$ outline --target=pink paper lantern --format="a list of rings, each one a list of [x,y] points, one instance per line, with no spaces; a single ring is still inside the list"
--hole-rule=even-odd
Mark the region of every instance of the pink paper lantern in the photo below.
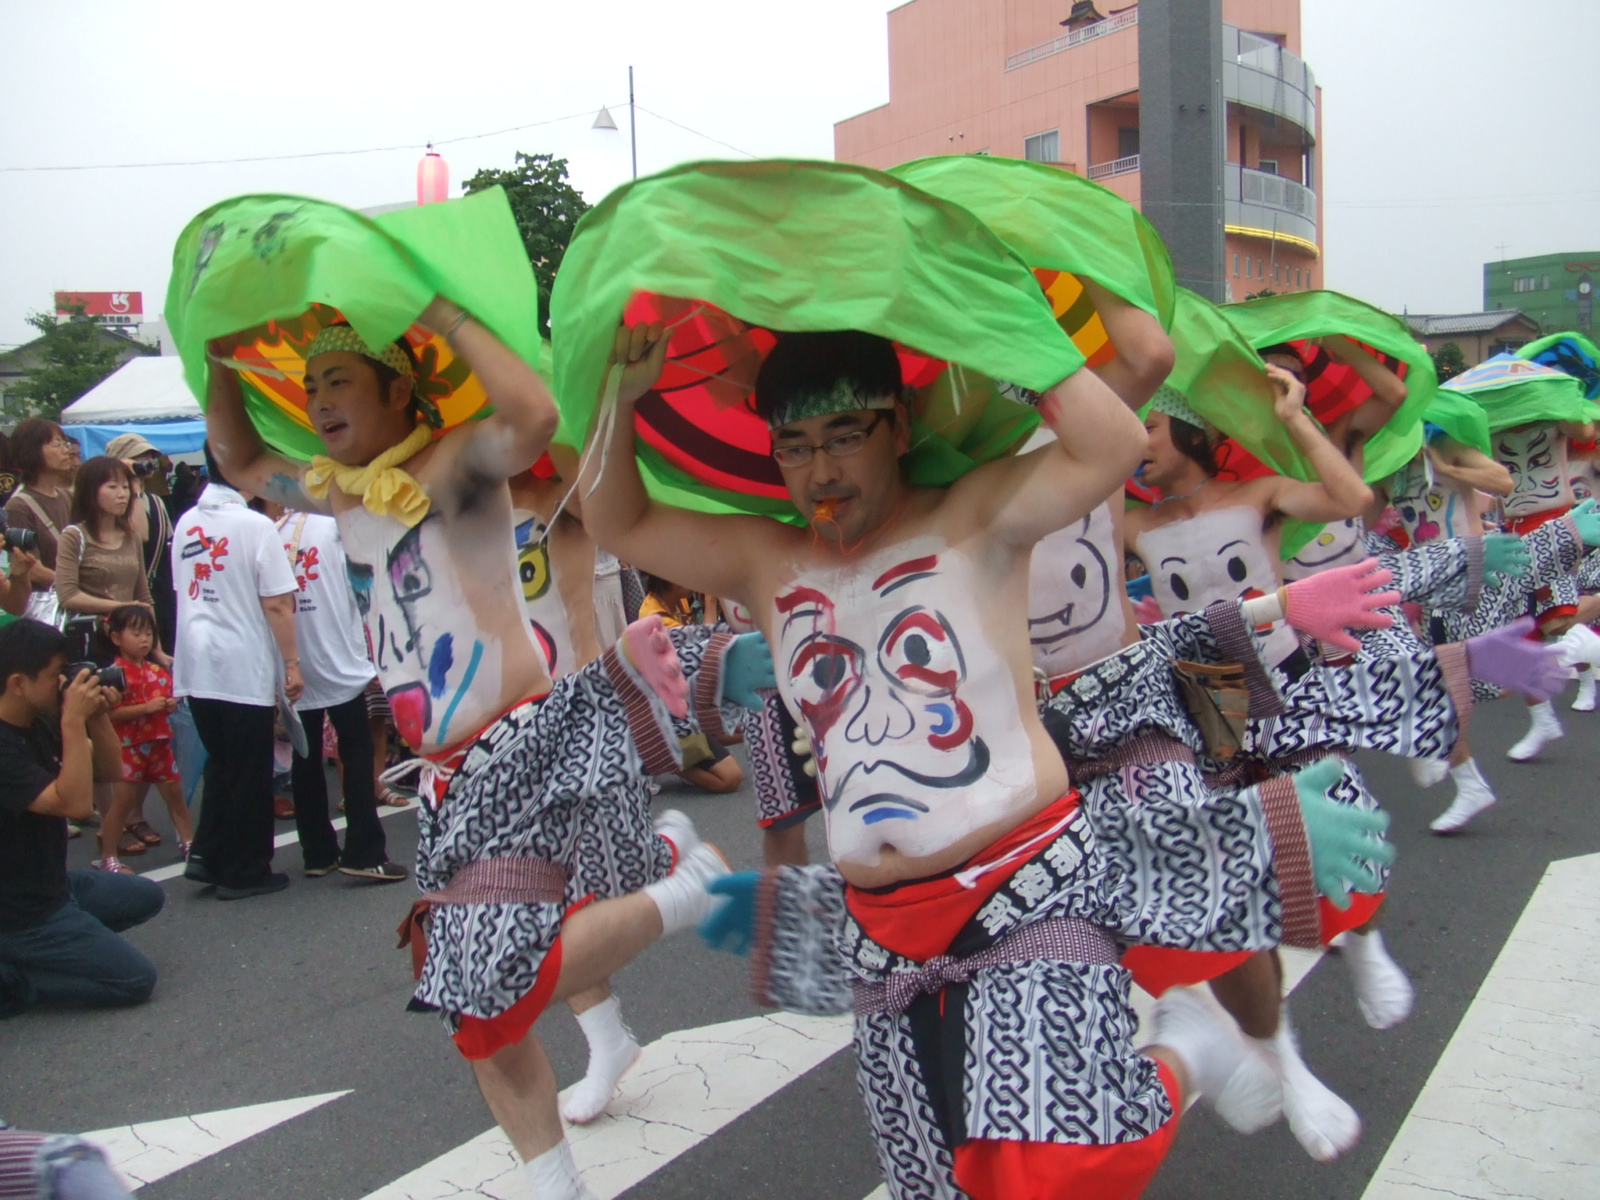
[[[420,205],[448,200],[449,188],[448,166],[440,155],[430,148],[417,165],[417,201]]]

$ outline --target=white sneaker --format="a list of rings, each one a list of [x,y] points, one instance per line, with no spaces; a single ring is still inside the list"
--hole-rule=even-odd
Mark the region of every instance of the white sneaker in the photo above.
[[[1429,825],[1433,832],[1443,834],[1455,832],[1466,826],[1474,816],[1497,802],[1497,797],[1479,771],[1474,760],[1469,760],[1449,772],[1456,783],[1456,794],[1450,806]]]
[[[1551,701],[1545,701],[1529,707],[1531,726],[1525,736],[1507,750],[1507,757],[1514,761],[1523,762],[1534,760],[1548,744],[1564,736],[1564,732],[1556,716]]]
[[[1572,711],[1585,712],[1593,712],[1596,707],[1596,686],[1595,671],[1592,667],[1590,670],[1578,672],[1578,692],[1571,705]]]
[[[1449,763],[1444,760],[1425,758],[1408,759],[1408,767],[1414,782],[1423,789],[1431,788],[1444,780],[1450,772]]]
[[[1414,990],[1408,978],[1388,954],[1381,932],[1375,930],[1364,935],[1352,930],[1343,940],[1341,952],[1353,975],[1358,1006],[1368,1025],[1376,1030],[1388,1029],[1405,1020],[1412,1013]]]
[[[1318,1080],[1303,1061],[1285,1007],[1275,1042],[1282,1072],[1284,1112],[1293,1134],[1310,1156],[1318,1162],[1330,1162],[1356,1145],[1361,1131],[1360,1118],[1353,1108]]]

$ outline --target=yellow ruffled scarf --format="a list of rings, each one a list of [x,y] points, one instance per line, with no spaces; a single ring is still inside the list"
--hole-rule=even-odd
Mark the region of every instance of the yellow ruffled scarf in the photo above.
[[[305,490],[314,499],[325,499],[332,483],[347,495],[359,495],[364,506],[376,515],[393,517],[412,528],[423,520],[430,508],[430,500],[422,485],[399,466],[420,452],[431,442],[434,430],[420,423],[405,440],[385,451],[364,466],[344,465],[325,455],[314,455],[304,477]]]

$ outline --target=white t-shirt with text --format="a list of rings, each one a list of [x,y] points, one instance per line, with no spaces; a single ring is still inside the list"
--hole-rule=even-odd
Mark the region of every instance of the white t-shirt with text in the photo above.
[[[332,516],[289,512],[277,524],[287,563],[293,556],[293,572],[297,584],[296,635],[304,692],[294,706],[297,711],[332,708],[358,697],[376,674],[367,652],[365,632],[349,581],[343,544]]]

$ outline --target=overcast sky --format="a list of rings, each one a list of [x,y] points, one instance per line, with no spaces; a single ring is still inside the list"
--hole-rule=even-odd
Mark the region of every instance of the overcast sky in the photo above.
[[[888,100],[884,0],[820,0],[781,6],[769,0],[689,0],[671,5],[623,0],[565,5],[504,0],[334,0],[310,6],[145,0],[0,0],[0,37],[8,52],[0,90],[0,345],[27,340],[26,313],[50,306],[55,289],[143,291],[147,314],[161,309],[173,240],[189,218],[214,201],[247,191],[307,194],[358,207],[410,199],[422,143],[438,142],[457,182],[481,167],[509,166],[516,149],[568,156],[574,181],[592,202],[628,176],[627,65],[636,66],[641,174],[695,157],[832,155],[832,122]],[[1305,52],[1324,90],[1327,283],[1397,311],[1471,311],[1481,306],[1481,263],[1491,258],[1560,251],[1600,251],[1600,156],[1594,152],[1600,83],[1591,55],[1600,38],[1600,2],[1573,0],[1303,0]],[[17,171],[19,167],[175,162],[372,149],[398,149],[276,161],[113,170]],[[589,128],[600,105],[609,105],[622,131],[607,135]]]

